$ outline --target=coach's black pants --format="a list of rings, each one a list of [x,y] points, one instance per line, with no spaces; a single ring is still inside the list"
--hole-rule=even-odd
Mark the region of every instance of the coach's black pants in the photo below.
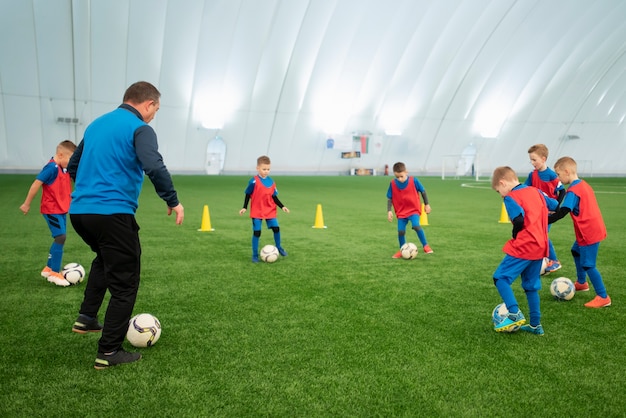
[[[128,325],[135,303],[140,280],[140,263],[141,249],[138,232],[139,228],[134,215],[124,214],[107,215],[85,214],[71,214],[70,219],[74,229],[96,254],[90,269],[82,303],[79,313],[96,318],[108,288],[111,295],[104,319],[103,331],[99,343],[99,352],[110,352],[120,348],[124,340]]]

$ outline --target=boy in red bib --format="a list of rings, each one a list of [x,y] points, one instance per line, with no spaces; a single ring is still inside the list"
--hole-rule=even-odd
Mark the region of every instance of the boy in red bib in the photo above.
[[[518,329],[538,335],[543,335],[544,331],[540,321],[540,298],[538,292],[541,288],[540,272],[543,258],[547,256],[549,251],[548,236],[548,210],[556,209],[557,201],[536,188],[520,184],[517,175],[512,168],[504,166],[495,169],[492,176],[492,187],[502,197],[508,215],[513,225],[512,238],[507,241],[503,248],[505,256],[493,275],[494,284],[509,312],[508,317],[494,326],[495,332],[512,332]],[[512,283],[520,276],[529,307],[530,325],[524,325],[526,321],[512,289]]]
[[[611,300],[607,293],[602,277],[596,266],[596,261],[600,243],[607,235],[606,229],[599,206],[592,188],[588,183],[578,178],[577,171],[577,163],[570,157],[562,157],[555,163],[554,168],[562,183],[569,185],[566,194],[557,211],[549,217],[548,223],[552,223],[570,214],[573,222],[576,239],[571,249],[576,268],[577,276],[575,287],[577,292],[589,291],[589,286],[586,280],[587,275],[596,293],[596,297],[584,305],[589,308],[600,308],[610,306]]]
[[[47,263],[41,273],[49,282],[65,287],[71,285],[60,272],[62,263],[63,249],[66,238],[66,222],[71,200],[71,179],[66,167],[77,145],[67,139],[57,145],[56,153],[42,169],[32,184],[25,200],[20,209],[25,215],[29,212],[31,203],[41,187],[42,189],[40,211],[47,223],[54,240],[50,248]]]
[[[276,216],[277,207],[280,207],[283,212],[289,213],[289,209],[278,199],[278,192],[275,182],[268,176],[271,168],[271,159],[266,156],[262,156],[257,159],[257,175],[251,178],[245,191],[245,198],[243,207],[238,214],[242,215],[247,211],[248,203],[250,203],[250,217],[252,220],[253,234],[252,239],[252,262],[257,263],[259,260],[259,244],[261,233],[262,222],[265,220],[267,227],[273,231],[275,244],[281,256],[287,256],[287,252],[281,247],[281,237],[280,230]]]
[[[527,178],[524,184],[535,187],[547,194],[547,196],[560,202],[563,198],[565,194],[565,189],[562,183],[559,179],[555,171],[549,168],[546,162],[549,154],[548,149],[544,144],[535,144],[528,149],[528,153],[530,161],[534,169]],[[549,241],[549,254],[547,263],[544,274],[548,274],[561,268],[561,264],[558,260],[554,247],[550,239]],[[550,230],[551,225],[548,225],[548,233]]]
[[[429,254],[433,252],[426,239],[425,234],[420,224],[420,216],[422,212],[421,202],[418,192],[422,196],[424,204],[424,210],[427,215],[431,210],[426,192],[423,186],[416,177],[409,177],[405,164],[401,162],[396,162],[393,167],[394,177],[390,184],[387,193],[387,218],[390,223],[393,219],[393,215],[392,206],[398,220],[398,237],[399,247],[402,247],[406,242],[406,228],[409,222],[411,222],[412,228],[416,233],[423,247],[424,253]],[[397,251],[391,258],[397,259],[402,257],[401,251]]]

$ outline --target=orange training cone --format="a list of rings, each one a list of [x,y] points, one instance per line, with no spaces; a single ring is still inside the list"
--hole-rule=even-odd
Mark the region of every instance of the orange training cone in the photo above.
[[[201,228],[197,230],[199,231],[208,232],[215,230],[211,227],[211,224],[208,205],[204,205],[202,219],[201,224]]]
[[[425,211],[425,206],[422,202],[421,209],[420,222],[420,226],[427,226],[429,225],[428,221],[428,217],[426,212]]]
[[[500,218],[499,223],[510,223],[510,221],[508,215],[504,202],[503,201],[502,205]]]
[[[322,212],[322,208],[321,204],[318,204],[317,207],[315,218],[315,222],[313,226],[313,228],[318,228],[320,229],[327,228],[324,224],[323,216]]]

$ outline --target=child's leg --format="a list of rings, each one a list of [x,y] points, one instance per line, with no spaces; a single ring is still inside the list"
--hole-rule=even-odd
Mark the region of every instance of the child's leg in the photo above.
[[[552,242],[549,238],[549,254],[548,258],[551,260],[558,261],[558,259]],[[548,235],[549,233],[551,228],[553,224],[548,224]]]
[[[577,282],[581,284],[586,284],[586,273],[582,266],[581,262],[581,258],[578,244],[575,242],[571,249],[571,252],[573,257],[576,270],[577,278]]]
[[[274,219],[267,219],[266,221],[267,227],[273,231],[273,235],[275,244],[276,247],[280,249],[281,247],[281,237],[280,230],[277,219],[273,218]]]
[[[398,221],[398,237],[399,247],[401,247],[406,243],[406,239],[405,235],[406,227],[408,223],[408,219],[406,218],[399,218]]]
[[[553,244],[551,240],[549,240],[549,259],[552,260],[558,261],[558,260]]]
[[[62,235],[55,238],[54,242],[51,244],[49,256],[47,266],[55,272],[60,272],[61,270],[62,261],[64,246],[66,235]]]
[[[529,261],[527,267],[521,272],[522,287],[525,291],[529,307],[529,318],[530,324],[534,327],[540,325],[540,299],[538,291],[541,289],[541,278],[540,276],[542,263],[542,259],[533,261]]]
[[[259,219],[253,218],[252,221],[253,228],[252,245],[252,256],[254,257],[258,257],[259,249],[259,244],[261,233],[261,229],[262,221]]]
[[[252,255],[254,256],[258,256],[259,250],[259,244],[261,232],[260,230],[256,231],[257,230],[253,231],[252,242]]]
[[[502,299],[510,313],[517,313],[519,310],[519,306],[511,286],[513,282],[517,277],[524,266],[522,265],[521,261],[526,261],[507,255],[506,255],[494,273],[493,277],[494,283]]]
[[[599,247],[599,243],[588,246],[583,246],[579,247],[580,255],[580,262],[583,269],[589,277],[590,280],[597,295],[603,298],[607,298],[607,292],[600,273],[596,267],[596,260]]]
[[[539,294],[537,290],[533,290],[529,291],[526,291],[526,295],[529,307],[529,317],[530,325],[535,327],[540,325],[540,320],[541,316],[540,311],[540,299]]]
[[[43,214],[44,217],[52,234],[54,241],[51,245],[48,258],[47,265],[52,271],[57,272],[61,271],[64,244],[66,240],[66,214]]]
[[[266,222],[269,228],[273,230],[274,236],[275,245],[278,250],[280,255],[283,256],[287,256],[287,252],[282,248],[281,241],[281,235],[280,230],[277,219],[273,218],[274,219],[268,219]]]
[[[423,246],[425,246],[428,244],[426,239],[425,234],[421,226],[417,225],[418,226],[413,226],[413,230],[414,229],[416,233],[418,238]]]
[[[519,309],[518,303],[512,290],[512,288],[508,278],[494,279],[494,283],[499,293],[509,312],[514,313],[518,313]]]

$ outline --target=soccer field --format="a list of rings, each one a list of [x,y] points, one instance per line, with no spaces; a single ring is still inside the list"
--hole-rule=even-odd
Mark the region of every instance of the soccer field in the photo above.
[[[551,280],[560,276],[576,279],[570,249],[575,237],[569,216],[552,226],[551,237],[564,268],[543,278],[541,294],[542,322],[546,333],[542,337],[523,333],[501,334],[492,331],[491,311],[500,301],[491,276],[503,256],[501,248],[511,234],[511,224],[499,223],[502,200],[485,182],[420,177],[433,208],[424,231],[434,254],[419,253],[415,260],[391,259],[397,248],[396,222],[386,221],[386,192],[391,177],[314,177],[274,176],[281,200],[292,212],[278,214],[283,244],[289,255],[272,264],[250,262],[251,224],[247,214],[239,216],[248,176],[173,176],[185,211],[185,224],[177,227],[146,179],[137,215],[142,243],[142,280],[134,313],[150,312],[159,318],[164,331],[155,347],[140,349],[142,361],[101,371],[93,370],[98,336],[71,333],[86,282],[66,288],[57,287],[40,276],[52,238],[35,205],[26,217],[18,210],[35,175],[0,175],[2,213],[0,320],[0,417],[34,416],[101,417],[274,416],[278,417],[505,416],[551,417],[558,416],[623,416],[626,409],[626,321],[624,273],[626,266],[626,178],[591,178],[609,235],[599,248],[598,266],[614,305],[596,310],[583,307],[596,293],[579,293],[569,302],[556,302],[548,290]],[[88,270],[93,255],[69,226],[63,263],[79,262]],[[199,232],[204,205],[208,205],[213,232]],[[518,279],[513,286],[524,313],[528,308]],[[313,228],[319,203],[327,229]],[[263,228],[260,246],[273,243],[271,231]],[[413,231],[407,231],[407,241],[419,242]]]

